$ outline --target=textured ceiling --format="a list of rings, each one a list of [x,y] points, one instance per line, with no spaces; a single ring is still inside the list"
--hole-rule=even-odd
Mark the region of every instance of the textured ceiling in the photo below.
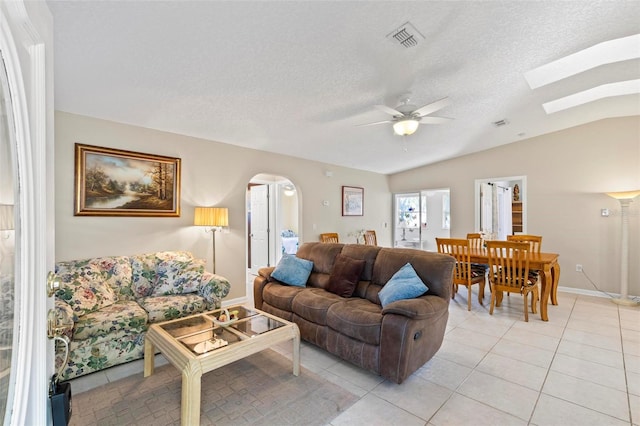
[[[541,104],[601,84],[640,78],[639,59],[602,66],[532,91],[524,77],[525,72],[601,42],[640,33],[640,2],[542,1],[445,2],[319,1],[278,2],[220,1],[47,1],[54,17],[55,53],[55,108],[59,110],[380,173],[392,173],[604,118],[640,114],[640,96],[630,95],[605,99],[547,116]],[[418,106],[449,96],[451,104],[433,115],[456,119],[444,125],[422,125],[413,136],[394,136],[390,125],[355,127],[359,124],[388,119],[372,105],[383,103],[395,108],[400,93],[412,91],[412,103]],[[417,47],[403,50],[384,37],[408,20],[426,37]],[[507,119],[507,126],[495,127],[492,122]]]

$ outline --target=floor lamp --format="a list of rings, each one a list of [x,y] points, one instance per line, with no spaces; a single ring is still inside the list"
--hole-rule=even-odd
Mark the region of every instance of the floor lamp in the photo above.
[[[213,238],[213,273],[216,274],[216,254],[215,233],[223,228],[228,226],[228,209],[223,207],[196,207],[195,210],[194,221],[194,225],[211,227],[207,232],[212,232]]]
[[[628,246],[628,209],[630,204],[634,198],[640,195],[640,190],[634,191],[606,193],[610,196],[616,199],[620,202],[621,208],[622,227],[621,228],[621,281],[620,298],[613,298],[612,301],[617,304],[629,306],[636,306],[640,303],[633,300],[628,297],[628,263],[629,259]]]

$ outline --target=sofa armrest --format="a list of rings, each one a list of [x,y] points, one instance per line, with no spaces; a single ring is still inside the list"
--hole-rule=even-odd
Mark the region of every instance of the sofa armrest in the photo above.
[[[271,277],[271,273],[275,270],[275,267],[263,267],[258,270],[258,274],[254,280],[253,286],[254,302],[254,307],[258,309],[262,309],[263,299],[263,290],[266,285],[270,282],[276,280]]]
[[[208,272],[205,271],[203,275],[199,286],[198,287],[198,294],[204,298],[211,308],[220,308],[222,299],[227,296],[230,290],[230,283],[225,277]]]
[[[408,376],[419,368],[435,354],[442,344],[449,314],[448,307],[448,299],[433,295],[426,295],[418,298],[393,302],[383,309],[383,313],[380,346],[380,375],[401,384]]]
[[[275,270],[275,267],[263,267],[258,270],[258,275],[267,279],[267,281],[271,281],[273,280],[271,277],[272,272]]]
[[[448,309],[448,301],[438,296],[432,295],[428,295],[415,298],[395,301],[389,304],[382,310],[382,314],[396,314],[405,316],[412,319],[428,319],[432,317],[437,317],[441,315],[442,311]]]

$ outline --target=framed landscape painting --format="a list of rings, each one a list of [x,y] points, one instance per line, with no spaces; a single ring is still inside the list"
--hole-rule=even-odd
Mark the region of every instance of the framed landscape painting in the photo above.
[[[342,216],[363,216],[363,201],[364,189],[359,187],[343,186],[342,189]]]
[[[181,159],[80,144],[75,144],[75,216],[151,216],[180,217],[180,185]]]

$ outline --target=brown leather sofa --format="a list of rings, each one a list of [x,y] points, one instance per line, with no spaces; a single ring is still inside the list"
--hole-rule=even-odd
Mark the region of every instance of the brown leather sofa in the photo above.
[[[314,243],[304,243],[298,251],[296,257],[313,261],[313,268],[305,287],[285,285],[271,277],[274,267],[262,268],[254,281],[255,307],[296,323],[299,327],[302,338],[353,364],[376,373],[397,383],[401,383],[435,354],[442,344],[448,317],[448,308],[451,295],[453,269],[455,261],[453,257],[436,253],[417,250],[349,244]],[[400,300],[390,303],[383,309],[377,294],[391,277],[406,263],[411,263],[417,274],[429,289],[427,293],[414,299]],[[326,290],[333,270],[335,259],[340,254],[366,262],[352,297],[345,298]]]

